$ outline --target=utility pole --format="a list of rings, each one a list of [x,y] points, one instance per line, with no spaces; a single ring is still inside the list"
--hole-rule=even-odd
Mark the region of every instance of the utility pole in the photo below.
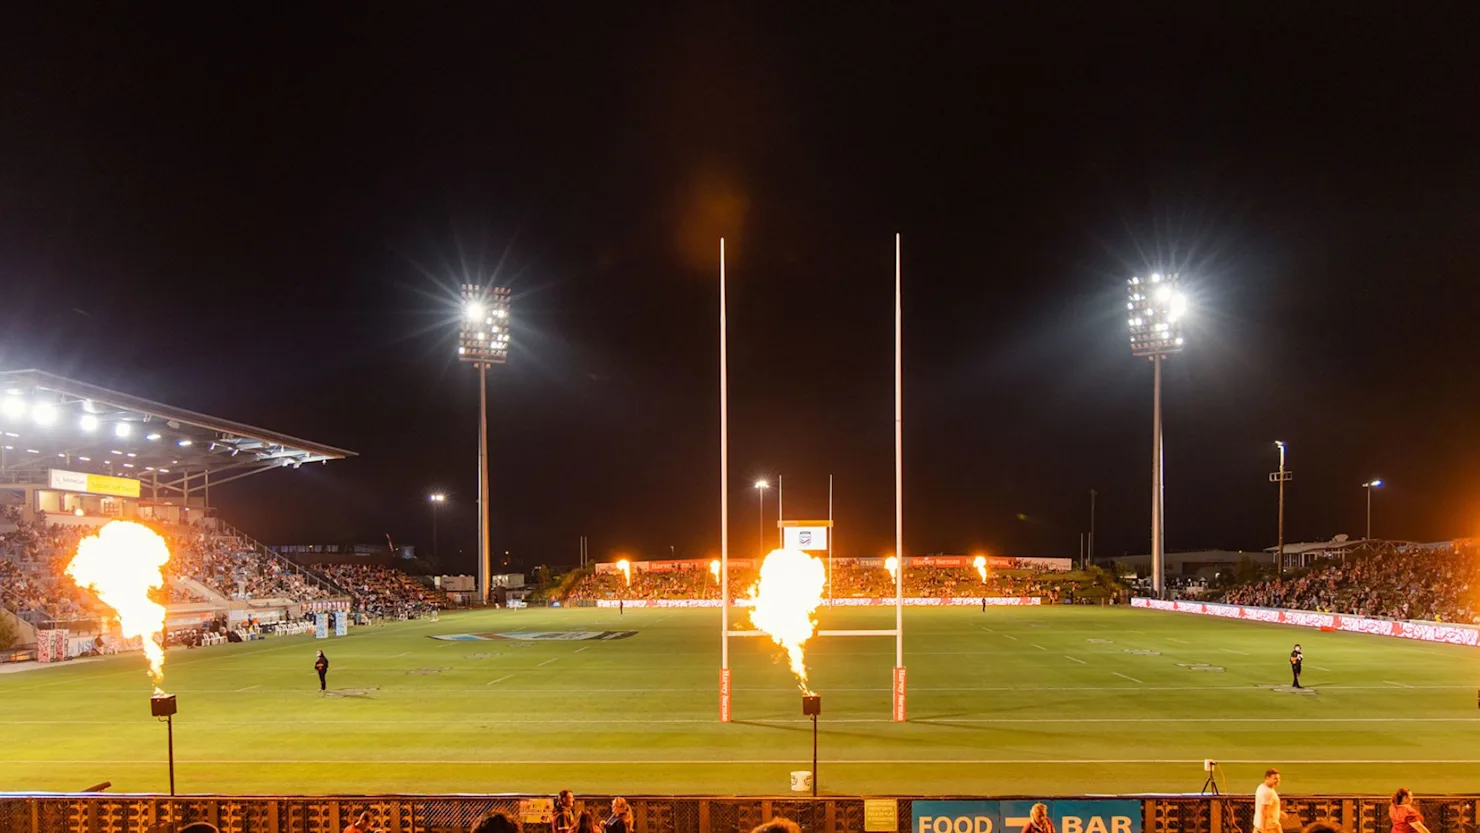
[[[1096,503],[1097,491],[1094,489],[1090,489],[1090,524],[1088,537],[1087,556],[1087,563],[1091,566],[1094,562],[1094,547],[1096,520]]]

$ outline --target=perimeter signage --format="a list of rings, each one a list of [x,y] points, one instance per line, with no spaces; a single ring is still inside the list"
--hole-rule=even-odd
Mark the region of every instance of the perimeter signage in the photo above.
[[[127,478],[50,469],[48,480],[49,487],[53,489],[101,495],[137,498],[141,495],[141,484],[139,480]]]
[[[965,800],[916,801],[912,802],[912,833],[1013,833],[1022,829],[1029,821],[1034,800],[993,801]],[[1043,800],[1050,818],[1059,833],[1142,833],[1142,803],[1134,800]]]
[[[1480,646],[1480,628],[1456,624],[1378,619],[1342,614],[1185,601],[1168,601],[1137,597],[1131,601],[1133,607],[1307,627],[1329,630],[1369,634],[1470,646]]]

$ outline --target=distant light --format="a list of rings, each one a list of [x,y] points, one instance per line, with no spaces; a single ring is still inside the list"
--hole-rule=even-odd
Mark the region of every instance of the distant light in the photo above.
[[[80,426],[82,430],[89,432],[95,431],[99,424],[98,418],[92,414],[83,414],[80,419]]]
[[[150,441],[158,441],[162,436],[158,433],[151,433],[146,435],[146,439]]]
[[[161,473],[169,473],[171,469],[165,468],[160,468],[157,470]]]
[[[27,409],[25,401],[21,397],[14,395],[8,395],[0,405],[0,413],[9,418],[14,419],[21,419],[25,414]]]
[[[1364,488],[1379,487],[1383,485],[1383,481],[1380,479],[1376,479],[1362,484]]]
[[[1275,441],[1276,447],[1282,449],[1285,447],[1285,443],[1281,441]]]
[[[76,459],[83,462],[91,462],[91,457],[80,456]]]
[[[123,467],[131,469],[135,467],[134,464],[130,463],[125,463],[124,462]]]
[[[1154,273],[1149,277],[1153,283],[1160,282],[1161,280],[1161,275],[1158,273]]]
[[[765,489],[769,487],[768,481],[763,480],[759,480],[754,483],[754,488],[761,489]]]
[[[473,301],[465,304],[464,311],[465,317],[471,321],[477,321],[485,316],[485,307],[479,302]]]
[[[193,441],[189,439],[183,439],[178,441],[177,445],[181,447],[188,447],[193,445]]]
[[[434,493],[429,496],[429,500],[436,503],[440,503],[445,502],[446,495],[442,493]]]
[[[58,414],[58,410],[54,404],[47,402],[36,403],[32,410],[32,418],[37,423],[45,426],[53,424],[57,420]]]
[[[128,437],[132,434],[133,428],[131,424],[127,422],[117,422],[114,431],[116,436],[120,438],[124,438]]]
[[[84,515],[83,509],[79,507],[79,508],[74,509],[74,515],[80,517]]]
[[[26,452],[32,454],[38,454],[41,452],[37,449],[26,449]]]

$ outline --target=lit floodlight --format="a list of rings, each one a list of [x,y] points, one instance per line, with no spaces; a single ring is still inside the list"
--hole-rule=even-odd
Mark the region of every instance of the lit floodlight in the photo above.
[[[1381,487],[1383,485],[1383,481],[1380,479],[1375,479],[1361,485],[1365,488]]]
[[[128,438],[132,433],[132,425],[127,422],[119,422],[115,424],[114,432],[116,437],[123,438]]]
[[[446,495],[442,493],[434,493],[429,496],[429,500],[434,503],[443,503],[446,499]]]
[[[32,418],[38,425],[48,426],[54,423],[58,417],[58,410],[56,406],[49,402],[40,402],[33,407],[31,412]]]
[[[757,489],[765,489],[769,487],[768,481],[763,480],[757,480],[753,486]]]
[[[161,434],[156,432],[152,432],[146,435],[146,439],[150,441],[157,441],[161,438]]]
[[[95,431],[99,425],[99,420],[94,414],[83,414],[80,418],[79,423],[80,427],[83,431],[90,432]]]
[[[6,417],[12,419],[19,419],[23,417],[27,410],[25,400],[19,396],[13,395],[8,395],[0,404],[0,413]]]
[[[1180,324],[1188,309],[1186,297],[1178,290],[1179,275],[1153,273],[1148,281],[1157,285],[1152,291],[1142,291],[1141,279],[1135,276],[1128,280],[1128,325],[1132,354],[1138,356],[1163,355],[1179,351],[1184,345]]]
[[[466,285],[462,286],[463,316],[459,334],[458,356],[460,360],[480,364],[501,364],[506,361],[509,342],[508,311],[510,291],[506,288]]]
[[[183,439],[177,442],[178,447],[188,447],[193,445],[193,441],[189,439]]]

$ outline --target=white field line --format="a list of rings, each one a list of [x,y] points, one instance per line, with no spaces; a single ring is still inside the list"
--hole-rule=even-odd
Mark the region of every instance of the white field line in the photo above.
[[[246,692],[261,688],[260,684],[256,685],[253,685],[242,688],[236,690],[236,693]]]
[[[485,686],[491,686],[501,682],[510,678],[515,675],[510,674],[504,676],[485,684]]]
[[[1040,645],[1034,644],[1032,644],[1032,647],[1036,648],[1043,651],[1049,650]]]
[[[591,646],[583,646],[581,647],[576,649],[573,653],[578,653],[582,651],[586,650]]]
[[[1084,661],[1071,656],[1065,655],[1065,658],[1078,663],[1087,665],[1087,662]]]
[[[1220,650],[1224,652],[1245,656],[1250,655],[1246,652],[1238,651],[1233,649],[1221,648]]]
[[[1185,640],[1175,638],[1167,637],[1168,640],[1176,642],[1183,644],[1192,644]]]
[[[1060,724],[1069,725],[1106,724],[1219,724],[1264,723],[1301,724],[1480,723],[1479,717],[1393,718],[1370,717],[1356,718],[1272,718],[1255,717],[1139,718],[911,718],[910,723],[947,728],[957,724],[1011,725]],[[636,726],[659,725],[717,725],[713,717],[697,718],[618,718],[587,720],[520,718],[498,718],[478,719],[478,723],[493,725],[544,724],[555,725],[627,725]],[[344,725],[448,725],[447,719],[381,719],[293,720],[294,724],[331,726]],[[127,719],[112,720],[36,720],[6,721],[16,725],[134,725]],[[200,725],[273,726],[282,724],[280,720],[196,720]],[[806,726],[810,721],[803,718],[761,718],[742,722],[763,726],[797,724]],[[891,725],[896,722],[889,718],[834,718],[831,723]],[[451,727],[456,731],[462,731],[461,727]]]
[[[1006,638],[1014,641],[1018,641],[1016,637],[1010,636],[1012,635],[1003,634],[1004,638]]]
[[[1116,676],[1122,677],[1124,679],[1134,682],[1138,684],[1144,684],[1143,681],[1118,672],[1111,672]]]
[[[543,666],[558,660],[560,657],[552,657],[542,662],[537,664],[537,668]]]
[[[1405,688],[1413,688],[1413,686],[1405,683],[1393,681],[1384,680],[1384,682],[1388,683],[1393,686]]]
[[[1122,686],[918,686],[910,689],[916,692],[1072,692],[1125,691]],[[1192,691],[1265,693],[1269,688],[1261,684],[1212,686],[1171,686],[1149,685],[1145,691]],[[381,686],[377,696],[400,695],[421,698],[477,692],[482,688],[398,689]],[[674,692],[693,693],[697,684],[684,687],[643,688],[581,688],[582,692],[598,694],[611,693],[653,693]],[[1392,685],[1364,685],[1335,684],[1321,686],[1321,690],[1360,691],[1391,691]],[[736,686],[734,691],[750,693],[796,692],[796,685],[786,687]],[[1440,685],[1408,685],[1412,689],[1441,691],[1452,690],[1475,691],[1475,685],[1444,684]],[[261,689],[250,692],[258,697],[279,695],[297,698],[304,696],[304,691],[289,689]],[[861,687],[827,687],[830,692],[876,692],[892,690],[889,685]],[[555,690],[547,687],[511,688],[505,687],[503,691],[531,694],[548,694]],[[193,693],[232,694],[236,689],[176,689],[175,693]],[[137,689],[90,689],[90,693],[137,693]],[[0,726],[16,722],[0,718]]]
[[[1319,666],[1312,665],[1311,668],[1321,671],[1330,673],[1331,669]]]
[[[422,766],[616,766],[658,766],[693,765],[726,767],[736,765],[792,765],[806,762],[800,759],[665,759],[661,760],[569,759],[550,760],[472,759],[362,759],[366,762],[393,765]],[[1199,764],[1202,760],[1145,758],[1137,759],[991,759],[891,759],[822,759],[818,762],[833,765],[970,765],[975,764],[1020,765],[1140,765]],[[1480,764],[1480,759],[1280,759],[1287,764],[1338,766],[1389,766],[1395,764],[1432,764],[1465,765]],[[0,766],[70,765],[79,766],[112,765],[153,765],[161,762],[155,759],[17,760],[0,761]],[[271,765],[342,765],[344,760],[276,759],[254,759],[255,763]],[[240,759],[187,759],[177,761],[184,765],[216,765],[240,763]],[[1224,759],[1220,762],[1239,764],[1266,764],[1268,759]]]

